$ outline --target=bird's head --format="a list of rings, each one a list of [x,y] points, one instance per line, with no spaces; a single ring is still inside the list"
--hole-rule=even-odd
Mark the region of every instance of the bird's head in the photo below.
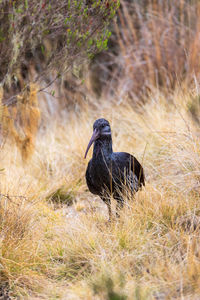
[[[99,139],[100,140],[102,140],[106,138],[111,138],[111,130],[109,122],[106,119],[102,118],[96,120],[93,125],[93,134],[90,140],[85,153],[85,157],[84,157],[85,159],[90,148],[93,143],[94,142]]]

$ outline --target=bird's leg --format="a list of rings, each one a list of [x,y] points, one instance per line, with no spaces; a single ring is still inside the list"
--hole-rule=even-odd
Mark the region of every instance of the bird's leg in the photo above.
[[[123,199],[119,198],[118,200],[117,198],[116,212],[116,217],[119,218],[120,216],[120,211],[123,207],[124,203]]]

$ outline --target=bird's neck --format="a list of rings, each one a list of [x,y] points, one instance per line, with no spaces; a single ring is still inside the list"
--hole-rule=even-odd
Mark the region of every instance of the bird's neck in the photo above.
[[[112,147],[112,139],[110,136],[109,138],[101,139],[95,141],[94,145],[93,154],[93,158],[96,159],[109,159],[109,158],[113,152]]]

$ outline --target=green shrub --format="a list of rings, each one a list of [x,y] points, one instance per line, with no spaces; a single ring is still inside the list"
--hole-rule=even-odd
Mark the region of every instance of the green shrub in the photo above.
[[[6,0],[0,2],[0,63],[1,67],[0,74],[0,83],[10,83],[12,76],[15,76],[17,68],[23,64],[39,58],[41,62],[41,69],[43,74],[53,69],[57,71],[58,76],[64,71],[68,69],[73,62],[84,57],[91,56],[107,47],[107,40],[111,33],[106,28],[110,21],[114,16],[120,2],[111,0],[107,1],[69,0],[60,0],[56,1],[48,0],[24,0],[12,1]]]

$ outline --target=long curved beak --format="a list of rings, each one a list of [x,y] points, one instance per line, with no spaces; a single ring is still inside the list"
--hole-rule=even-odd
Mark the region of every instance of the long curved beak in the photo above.
[[[94,128],[93,134],[90,140],[86,150],[84,158],[86,158],[88,152],[90,148],[93,143],[100,135],[100,134],[99,130],[95,129]]]

